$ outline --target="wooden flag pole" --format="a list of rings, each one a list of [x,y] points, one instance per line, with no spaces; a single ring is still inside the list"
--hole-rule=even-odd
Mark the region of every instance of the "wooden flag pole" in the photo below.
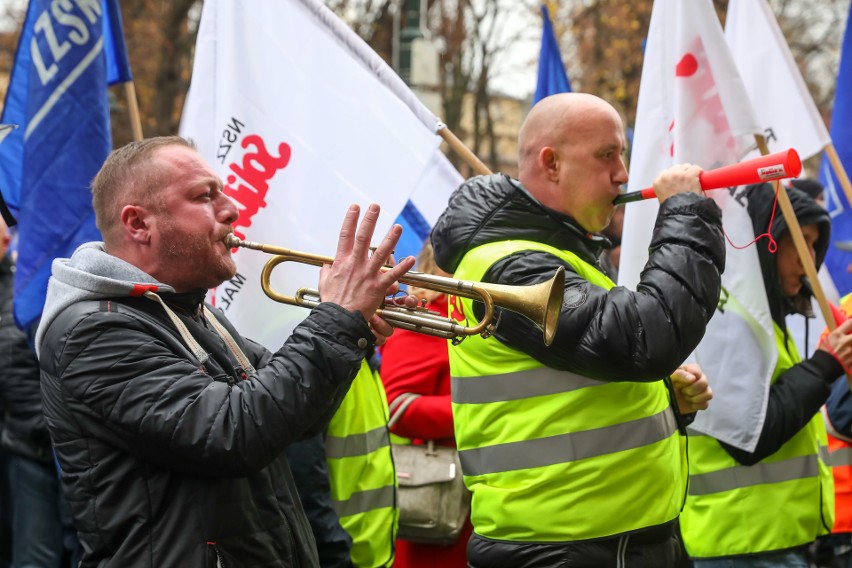
[[[143,134],[137,99],[134,82],[132,80],[127,82],[123,83],[128,106],[128,111],[133,138],[134,141],[139,141],[143,140]]]
[[[438,133],[451,149],[457,153],[472,169],[477,175],[489,175],[493,173],[460,139],[445,126],[438,131]]]
[[[852,206],[852,184],[832,142],[827,145],[824,149],[824,151],[829,160],[834,171],[842,187],[848,203]]]
[[[806,243],[799,223],[785,187],[778,181],[774,181],[778,202],[797,251],[800,260],[815,296],[828,329],[832,331],[837,327],[832,313],[819,281],[814,261],[811,256]],[[761,135],[754,135],[757,145],[762,155],[768,155],[769,151],[765,138]],[[849,384],[852,385],[852,377]]]
[[[834,146],[833,141],[825,147],[824,152],[828,157],[834,171],[842,187],[848,202],[852,207],[852,184]],[[836,327],[833,316],[830,320],[826,319],[827,325],[829,330],[834,330]],[[847,374],[847,379],[852,389],[852,375]]]

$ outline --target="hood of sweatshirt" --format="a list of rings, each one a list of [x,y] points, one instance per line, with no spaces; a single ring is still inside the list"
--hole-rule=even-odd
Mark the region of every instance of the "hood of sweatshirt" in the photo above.
[[[147,291],[175,293],[174,288],[160,282],[137,267],[106,252],[102,242],[92,242],[81,245],[70,258],[54,260],[42,317],[37,331],[35,344],[38,352],[43,334],[52,321],[66,308],[78,302],[87,300],[114,299],[126,297],[139,297]]]
[[[777,255],[769,251],[768,243],[762,239],[758,244],[758,253],[766,292],[772,318],[782,329],[786,329],[784,322],[786,315],[796,313],[811,316],[810,300],[812,293],[807,282],[795,297],[786,297],[780,285],[777,262]],[[765,183],[749,186],[746,190],[748,201],[748,212],[751,218],[755,235],[762,235],[768,230],[777,243],[789,230],[779,205],[775,207],[775,193],[772,184]],[[795,188],[788,188],[788,194],[800,226],[817,225],[820,234],[814,246],[816,268],[819,269],[825,257],[829,241],[831,226],[830,217],[825,209],[805,193]],[[773,222],[770,228],[770,218]]]

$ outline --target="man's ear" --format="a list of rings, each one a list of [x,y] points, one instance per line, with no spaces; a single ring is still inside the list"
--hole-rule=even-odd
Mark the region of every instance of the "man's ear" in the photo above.
[[[539,164],[547,179],[551,181],[558,181],[559,165],[559,161],[558,156],[554,148],[549,146],[544,146],[539,152]]]
[[[136,205],[127,205],[121,210],[120,217],[121,225],[126,235],[133,241],[140,244],[146,244],[150,243],[151,237],[151,214],[146,208]]]

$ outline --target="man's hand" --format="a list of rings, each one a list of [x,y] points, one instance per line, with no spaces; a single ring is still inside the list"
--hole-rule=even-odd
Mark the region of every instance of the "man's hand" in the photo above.
[[[680,164],[668,168],[659,174],[653,183],[653,187],[660,203],[662,203],[667,199],[673,195],[684,192],[701,193],[701,187],[699,181],[699,175],[703,170],[698,166],[687,164]]]
[[[415,259],[411,257],[403,259],[393,268],[383,271],[382,267],[390,256],[402,232],[400,225],[394,225],[371,256],[370,245],[380,209],[377,204],[371,203],[359,227],[358,222],[360,209],[356,204],[349,207],[340,232],[337,251],[333,263],[322,267],[319,285],[321,300],[335,303],[348,310],[360,312],[370,324],[379,345],[393,332],[388,323],[374,315],[376,310],[384,304],[386,296],[396,293],[398,289],[397,280],[414,266]]]
[[[688,414],[707,409],[709,405],[709,401],[714,397],[706,376],[695,363],[681,365],[671,376],[671,380],[679,410],[681,414]]]
[[[834,330],[830,332],[822,338],[819,345],[819,349],[827,352],[833,356],[843,367],[848,375],[852,370],[852,334],[852,318],[846,320]]]

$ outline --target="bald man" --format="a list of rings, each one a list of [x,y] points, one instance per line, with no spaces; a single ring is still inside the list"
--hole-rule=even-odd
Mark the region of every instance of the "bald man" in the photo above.
[[[474,532],[467,550],[472,567],[558,566],[563,568],[617,566],[658,568],[677,565],[682,558],[676,524],[685,494],[680,435],[687,415],[705,407],[712,393],[697,367],[678,368],[700,341],[718,300],[725,253],[719,207],[700,193],[697,166],[681,165],[662,172],[654,184],[660,204],[649,260],[636,292],[614,285],[598,260],[609,242],[597,233],[609,224],[614,212],[613,201],[628,178],[622,156],[626,145],[620,116],[607,102],[588,94],[560,94],[542,100],[531,111],[519,135],[519,181],[500,174],[472,178],[459,188],[433,231],[432,240],[438,265],[458,278],[512,285],[536,284],[550,278],[560,266],[566,270],[565,294],[555,340],[547,347],[534,324],[508,311],[501,314],[494,339],[469,338],[450,351],[455,432],[466,483],[473,493],[472,516]],[[464,299],[457,301],[455,312],[472,323],[482,317],[482,306]]]

